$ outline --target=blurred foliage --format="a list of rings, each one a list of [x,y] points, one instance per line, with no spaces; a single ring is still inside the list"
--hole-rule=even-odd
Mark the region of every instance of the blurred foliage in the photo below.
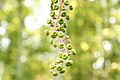
[[[54,50],[50,45],[49,39],[46,38],[44,34],[44,30],[49,27],[43,26],[38,29],[32,30],[28,30],[24,24],[23,20],[24,21],[26,17],[32,14],[33,16],[33,7],[24,5],[24,2],[29,0],[4,0],[0,0],[0,80],[54,80],[58,80],[59,77],[63,80],[120,80],[120,0],[71,0],[71,4],[73,4],[74,8],[74,10],[69,12],[69,13],[71,17],[70,21],[68,23],[67,34],[70,35],[72,42],[77,51],[77,55],[71,57],[74,59],[74,63],[73,67],[69,68],[67,68],[67,72],[63,75],[60,76],[56,78],[50,76],[49,71],[49,64],[55,59],[56,55],[55,51]],[[35,2],[33,6],[39,6],[39,10],[42,6],[38,3],[42,0],[30,0],[31,1]],[[17,73],[19,73],[22,75],[20,77],[16,77],[20,74]],[[20,51],[19,46],[23,46],[22,47]],[[20,36],[22,36],[21,39],[22,39],[20,42]],[[21,69],[16,67],[21,66]],[[44,1],[48,2],[46,1],[48,0],[43,0]],[[17,63],[20,61],[20,64]]]

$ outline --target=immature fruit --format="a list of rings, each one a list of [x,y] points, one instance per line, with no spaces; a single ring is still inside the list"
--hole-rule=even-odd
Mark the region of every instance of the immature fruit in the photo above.
[[[63,58],[62,57],[63,52],[59,52],[58,55],[59,58]]]
[[[54,17],[55,16],[55,12],[51,11],[50,14],[51,17]]]
[[[73,6],[71,4],[69,7],[70,10],[73,10]]]
[[[66,1],[65,0],[64,5],[68,6],[70,4],[68,3],[70,2]]]
[[[65,73],[65,69],[64,68],[59,72],[60,74]]]
[[[65,23],[63,25],[65,29],[67,27]]]
[[[51,18],[50,20],[49,18],[47,21],[47,24],[51,24],[52,22]]]
[[[52,71],[52,76],[57,76],[58,74],[58,72],[54,71],[53,73]]]
[[[45,30],[45,35],[48,36],[49,35],[49,31],[47,30]]]
[[[59,72],[60,71],[63,69],[63,66],[61,65],[57,65],[56,68]]]
[[[57,46],[61,49],[65,48],[64,47],[64,44],[62,43],[61,43]]]
[[[69,50],[73,49],[72,48],[72,45],[71,44],[67,44],[66,48]]]
[[[57,46],[57,45],[54,41],[52,45],[55,49]]]
[[[52,39],[53,38],[57,38],[55,37],[59,34],[58,33],[57,31],[53,31],[51,34]]]
[[[61,17],[59,20],[58,18],[58,22],[60,25],[64,23],[64,21]]]
[[[71,52],[73,55],[76,55],[76,50],[74,49],[72,49]]]
[[[58,10],[59,8],[59,6],[58,5],[54,5],[53,8],[54,10]]]
[[[59,1],[57,0],[50,0],[54,3],[57,3]]]
[[[68,58],[68,54],[66,53],[65,52],[62,56],[63,59],[67,59]]]
[[[50,40],[50,42],[52,45],[54,41],[52,40]]]
[[[66,12],[62,12],[61,15],[61,17],[65,17],[66,16]]]
[[[58,35],[58,37],[63,38],[64,34],[63,32],[59,32]]]
[[[73,60],[66,60],[65,65],[68,67],[73,65]]]
[[[69,20],[69,16],[66,16],[66,20]]]
[[[57,58],[56,61],[58,63],[62,62],[62,59],[61,58]]]
[[[50,69],[54,69],[56,65],[54,64],[56,63],[51,63],[50,65]]]

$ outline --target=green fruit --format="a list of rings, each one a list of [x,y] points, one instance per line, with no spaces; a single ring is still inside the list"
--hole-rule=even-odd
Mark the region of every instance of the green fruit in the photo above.
[[[65,69],[64,68],[59,72],[60,74],[65,73]]]
[[[62,59],[61,58],[57,58],[56,61],[58,63],[62,62]]]
[[[73,55],[76,55],[76,50],[74,49],[72,49],[71,52]]]
[[[53,8],[54,10],[58,10],[59,8],[59,6],[58,5],[54,5]]]
[[[54,69],[56,65],[54,64],[56,63],[51,63],[50,65],[50,69]]]
[[[61,65],[57,65],[56,68],[59,72],[60,71],[63,69],[63,66]]]
[[[66,48],[69,50],[73,49],[72,48],[72,45],[71,44],[67,44]]]
[[[68,3],[70,2],[66,1],[65,0],[64,5],[68,6],[70,4]]]
[[[45,35],[48,36],[49,35],[49,31],[47,30],[45,30]]]
[[[63,52],[59,52],[58,55],[59,58],[63,58],[62,57]]]
[[[52,40],[50,40],[50,42],[52,45],[54,41]]]
[[[63,25],[65,29],[67,27],[65,23]]]
[[[51,24],[52,22],[51,18],[50,20],[49,18],[47,21],[47,24]]]
[[[64,23],[64,21],[61,17],[59,20],[58,18],[58,22],[60,25]]]
[[[57,0],[50,0],[54,3],[57,3],[59,1]]]
[[[57,46],[57,45],[54,41],[52,45],[55,49]]]
[[[61,49],[65,48],[64,47],[64,44],[62,43],[61,43],[57,46]]]
[[[54,76],[57,76],[58,74],[59,73],[55,71],[51,73],[53,77]]]
[[[69,16],[66,16],[66,20],[69,20],[70,19]]]
[[[55,16],[55,12],[51,11],[50,14],[51,17],[54,17]]]
[[[63,59],[67,59],[68,58],[68,54],[66,53],[65,52],[62,56]]]
[[[68,67],[73,65],[73,60],[66,60],[65,65]]]
[[[70,10],[73,10],[73,6],[71,4],[69,7]]]
[[[58,33],[57,31],[53,31],[51,34],[52,39],[53,38],[57,38],[55,37],[59,34]]]
[[[61,15],[61,17],[65,17],[66,16],[66,12],[62,12]]]
[[[63,32],[59,32],[58,35],[58,37],[63,38],[64,34]]]

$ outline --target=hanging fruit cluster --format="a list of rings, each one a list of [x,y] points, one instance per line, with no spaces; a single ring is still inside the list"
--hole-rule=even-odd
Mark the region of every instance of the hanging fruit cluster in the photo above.
[[[50,64],[50,71],[53,77],[54,76],[58,76],[56,75],[61,74],[65,72],[65,67],[64,69],[65,65],[67,67],[72,66],[73,62],[73,60],[70,60],[70,55],[75,55],[76,53],[75,49],[73,49],[73,46],[71,44],[71,40],[70,40],[68,35],[66,33],[66,29],[67,27],[65,22],[68,20],[69,20],[69,15],[67,13],[68,8],[69,10],[73,10],[73,9],[72,5],[69,5],[69,1],[67,0],[51,0],[51,9],[50,13],[51,19],[49,19],[47,20],[47,24],[49,24],[51,30],[50,31],[48,30],[45,31],[46,35],[46,36],[50,36],[51,37],[51,41],[50,42],[53,47],[56,48],[58,54],[58,58],[57,56],[56,61]]]

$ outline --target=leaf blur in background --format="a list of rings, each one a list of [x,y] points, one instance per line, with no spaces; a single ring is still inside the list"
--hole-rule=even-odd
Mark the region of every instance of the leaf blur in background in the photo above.
[[[74,65],[70,68],[67,68],[67,72],[65,74],[55,78],[50,75],[49,70],[49,64],[54,61],[57,54],[54,50],[50,45],[49,39],[44,35],[44,30],[48,28],[49,28],[46,24],[47,19],[51,16],[49,16],[50,8],[50,0],[0,0],[0,80],[55,80],[59,80],[57,79],[64,80],[120,80],[120,0],[70,0],[70,3],[74,6],[74,10],[69,12],[70,16],[70,21],[67,22],[67,34],[70,35],[72,42],[77,51],[77,55],[72,57],[74,61]]]

